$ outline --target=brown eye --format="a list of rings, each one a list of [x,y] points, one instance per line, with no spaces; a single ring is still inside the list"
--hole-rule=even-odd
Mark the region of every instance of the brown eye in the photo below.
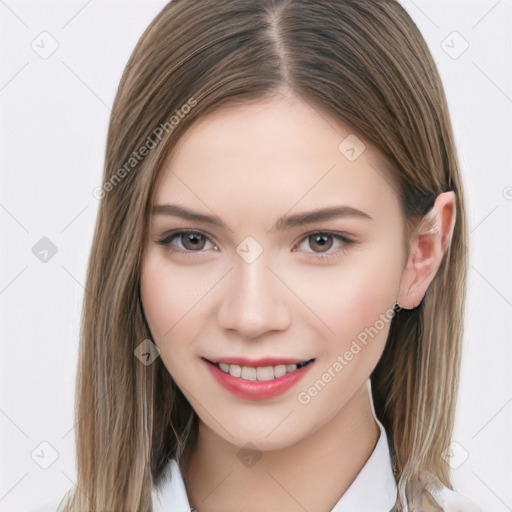
[[[210,237],[200,232],[192,231],[176,231],[156,241],[160,245],[166,246],[171,252],[178,253],[185,255],[189,255],[195,253],[201,254],[209,249],[217,251],[219,249]],[[209,243],[211,247],[207,247]]]
[[[180,235],[180,240],[183,246],[187,250],[199,250],[203,249],[206,241],[206,237],[198,233],[189,233],[185,232]]]
[[[300,242],[293,249],[294,253],[298,250],[307,254],[307,256],[313,260],[320,261],[330,261],[344,256],[348,251],[350,247],[358,243],[350,237],[342,233],[332,232],[324,232],[318,231],[304,235]]]
[[[325,233],[316,233],[308,237],[309,243],[311,248],[316,251],[321,252],[329,250],[333,244],[333,235]]]

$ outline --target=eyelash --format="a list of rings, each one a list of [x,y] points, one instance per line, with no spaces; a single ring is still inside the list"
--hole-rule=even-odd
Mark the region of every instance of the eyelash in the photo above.
[[[206,251],[203,250],[199,251],[195,251],[176,249],[170,245],[173,240],[184,234],[192,234],[204,237],[216,247],[217,247],[210,236],[202,232],[193,230],[183,230],[179,231],[174,231],[161,238],[155,242],[160,245],[166,246],[168,250],[174,253],[177,253],[187,258],[195,257]],[[314,231],[304,235],[294,247],[294,248],[301,245],[303,241],[307,240],[310,236],[317,235],[325,235],[330,236],[348,246],[355,244],[356,242],[345,235],[339,233],[328,231]],[[310,258],[320,260],[330,260],[335,258],[339,258],[345,255],[347,248],[344,248],[332,254],[306,252]]]

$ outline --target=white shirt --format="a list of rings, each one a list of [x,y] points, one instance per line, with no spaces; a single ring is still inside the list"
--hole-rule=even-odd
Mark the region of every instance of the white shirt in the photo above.
[[[390,512],[395,504],[397,493],[397,486],[393,475],[390,451],[385,429],[372,411],[380,430],[380,435],[374,450],[365,464],[348,489],[338,501],[330,512]],[[183,478],[177,462],[173,459],[167,466],[165,475],[159,487],[154,487],[152,492],[153,512],[190,512],[191,508],[189,503]],[[480,508],[471,500],[465,496],[450,490],[445,487],[439,491],[428,489],[433,496],[443,508],[444,512],[481,512]],[[62,498],[46,503],[28,512],[56,512]]]
[[[380,435],[374,450],[354,481],[332,509],[331,512],[390,512],[395,504],[397,496],[397,487],[393,473],[389,446],[385,429],[374,413],[374,417],[380,429]],[[189,503],[183,478],[177,463],[174,459],[167,468],[167,474],[159,488],[155,488],[152,493],[153,505],[153,512],[190,512],[191,508]],[[438,491],[429,487],[428,490],[445,512],[481,512],[480,508],[470,499],[445,487]]]

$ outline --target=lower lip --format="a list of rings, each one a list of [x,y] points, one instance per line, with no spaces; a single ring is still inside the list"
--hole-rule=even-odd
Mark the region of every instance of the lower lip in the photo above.
[[[300,380],[309,370],[313,366],[314,361],[305,366],[288,373],[281,377],[272,380],[264,381],[251,381],[236,377],[234,377],[220,369],[219,367],[205,359],[203,359],[209,370],[218,383],[234,395],[243,399],[256,400],[262,400],[276,397],[284,393]]]

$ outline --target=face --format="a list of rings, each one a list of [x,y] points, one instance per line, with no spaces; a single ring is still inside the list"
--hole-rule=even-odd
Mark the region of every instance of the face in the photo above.
[[[355,144],[349,128],[318,112],[293,95],[221,110],[195,124],[172,151],[156,184],[151,221],[142,264],[141,296],[146,317],[163,363],[204,424],[228,442],[241,447],[250,441],[263,450],[285,448],[304,439],[341,415],[366,382],[384,348],[405,262],[403,220],[399,200],[388,176],[382,156],[367,143],[365,149]],[[273,377],[279,377],[286,365],[313,359],[313,363],[270,381],[269,364],[276,366]],[[244,364],[227,366],[230,376],[210,363],[245,358]],[[332,208],[331,214],[305,216],[307,212]],[[176,206],[191,213],[182,217]]]

